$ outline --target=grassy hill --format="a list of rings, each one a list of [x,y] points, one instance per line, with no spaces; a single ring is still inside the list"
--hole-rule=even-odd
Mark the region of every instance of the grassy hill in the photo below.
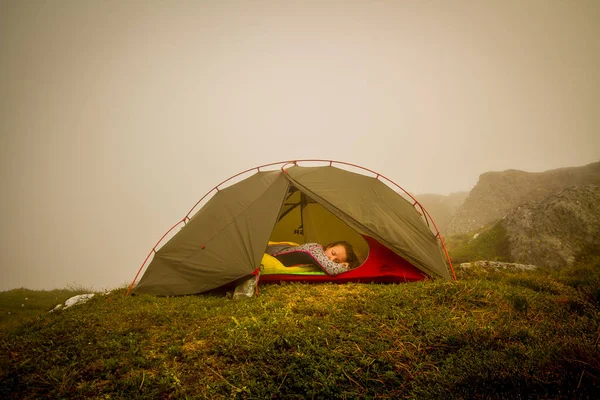
[[[453,264],[483,260],[512,262],[509,246],[509,239],[506,230],[500,221],[492,225],[483,227],[480,230],[469,233],[452,235],[445,238],[445,242],[447,246]]]
[[[479,270],[459,271],[459,282],[429,281],[397,285],[356,284],[284,285],[261,285],[260,296],[235,302],[223,296],[156,297],[146,296],[125,297],[122,289],[62,312],[47,313],[56,303],[55,296],[41,293],[38,302],[48,301],[44,311],[16,325],[3,318],[0,333],[0,398],[237,398],[252,399],[275,398],[293,399],[316,398],[405,398],[431,399],[448,398],[599,398],[600,390],[599,312],[600,308],[600,266],[592,264],[561,271],[499,272]],[[2,311],[21,309],[23,293],[0,292]]]
[[[21,288],[4,292],[0,292],[0,328],[2,330],[15,327],[53,308],[58,304],[62,304],[70,297],[88,292],[85,288],[71,288],[47,291],[37,291]]]

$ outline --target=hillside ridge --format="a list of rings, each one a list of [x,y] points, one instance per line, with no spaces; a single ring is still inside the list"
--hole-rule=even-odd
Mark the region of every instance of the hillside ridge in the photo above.
[[[455,192],[448,195],[444,195],[429,193],[416,195],[415,197],[419,202],[431,215],[438,229],[443,233],[445,232],[453,216],[467,197],[469,193],[468,191],[463,191],[459,192]]]
[[[459,206],[447,227],[447,234],[455,234],[471,232],[497,220],[503,217],[514,208],[531,201],[538,201],[555,194],[571,186],[592,184],[600,186],[600,161],[583,166],[559,168],[542,172],[528,172],[512,169],[501,171],[492,171],[481,174],[478,182],[461,205]]]

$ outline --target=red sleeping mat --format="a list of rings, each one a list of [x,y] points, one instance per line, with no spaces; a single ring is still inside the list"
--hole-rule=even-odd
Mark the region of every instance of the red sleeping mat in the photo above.
[[[309,275],[283,274],[261,275],[260,282],[279,282],[283,281],[306,282],[335,282],[339,283],[354,282],[361,282],[365,283],[374,282],[390,283],[395,282],[406,282],[417,281],[425,279],[427,275],[415,267],[403,258],[390,250],[371,237],[364,236],[369,246],[369,253],[367,259],[358,267],[347,272],[342,273],[338,275]]]

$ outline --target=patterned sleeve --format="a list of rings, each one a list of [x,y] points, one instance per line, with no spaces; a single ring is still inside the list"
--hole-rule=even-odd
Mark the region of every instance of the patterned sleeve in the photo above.
[[[288,248],[284,251],[279,253],[296,251],[308,253],[315,261],[327,274],[332,275],[337,275],[348,271],[348,268],[343,264],[332,261],[326,256],[322,246],[317,243],[307,243],[296,247]]]

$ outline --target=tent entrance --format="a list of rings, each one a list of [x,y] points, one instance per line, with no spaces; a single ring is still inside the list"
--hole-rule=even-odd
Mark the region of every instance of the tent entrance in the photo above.
[[[324,245],[334,242],[343,240],[352,244],[361,263],[365,260],[369,252],[369,246],[363,236],[311,198],[292,185],[289,190],[275,226],[269,240],[278,242],[283,241],[289,241],[299,243],[315,242]]]

